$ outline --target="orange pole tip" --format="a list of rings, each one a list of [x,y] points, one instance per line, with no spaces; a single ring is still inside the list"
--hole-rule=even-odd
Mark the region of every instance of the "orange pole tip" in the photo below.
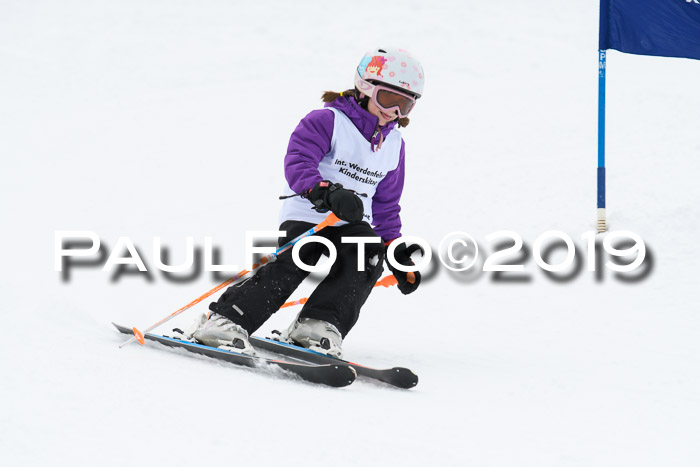
[[[414,284],[416,280],[415,274],[412,272],[408,272],[407,275],[407,282],[411,284]]]
[[[145,345],[145,341],[143,333],[140,331],[135,327],[133,327],[132,330],[136,339],[141,345]]]

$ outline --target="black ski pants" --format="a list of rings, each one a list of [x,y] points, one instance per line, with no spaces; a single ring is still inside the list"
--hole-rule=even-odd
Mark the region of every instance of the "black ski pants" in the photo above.
[[[337,251],[337,258],[326,277],[315,289],[302,309],[300,317],[307,317],[326,321],[336,326],[344,338],[356,323],[361,309],[383,271],[384,247],[383,242],[366,244],[362,270],[358,271],[358,245],[354,243],[341,243],[341,237],[379,237],[367,222],[358,222],[335,227],[327,227],[313,235],[325,237],[333,243]],[[255,275],[228,288],[218,301],[210,304],[210,310],[227,317],[252,334],[280,308],[309,274],[294,263],[291,248],[272,262],[260,267]],[[279,239],[279,246],[283,245],[314,226],[310,223],[298,221],[285,221],[278,230],[286,231],[286,237]],[[315,265],[328,248],[319,243],[310,243],[301,247],[299,257],[305,264]]]

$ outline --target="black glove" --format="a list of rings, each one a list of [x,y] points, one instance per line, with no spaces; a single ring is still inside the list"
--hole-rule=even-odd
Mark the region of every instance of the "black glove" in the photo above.
[[[325,180],[318,183],[310,190],[301,196],[308,198],[314,206],[315,210],[322,213],[331,211],[342,220],[350,222],[358,222],[362,220],[364,211],[363,203],[354,191],[343,188],[342,184],[332,182]]]
[[[418,287],[421,281],[421,276],[419,272],[405,272],[395,269],[388,260],[388,244],[385,257],[387,265],[397,280],[397,285],[400,291],[404,294],[409,294],[415,291]],[[411,254],[419,250],[424,254],[423,248],[415,243],[409,246],[402,242],[394,251],[394,259],[400,264],[407,266],[411,266],[415,264],[411,259]]]

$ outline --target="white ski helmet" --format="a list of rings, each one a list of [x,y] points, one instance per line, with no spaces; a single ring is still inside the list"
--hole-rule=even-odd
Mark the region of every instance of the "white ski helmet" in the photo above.
[[[424,77],[423,68],[418,60],[405,50],[397,48],[377,48],[369,51],[365,54],[357,68],[355,82],[362,80],[375,84],[382,84],[402,90],[419,98],[423,95]]]

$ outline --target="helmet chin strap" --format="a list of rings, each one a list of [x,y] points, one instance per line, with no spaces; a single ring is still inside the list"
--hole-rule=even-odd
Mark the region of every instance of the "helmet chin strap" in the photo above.
[[[376,152],[376,150],[381,149],[382,144],[384,140],[382,132],[378,121],[371,143],[371,147],[373,152]],[[374,143],[374,139],[376,136],[378,132],[379,137],[379,141],[376,147],[376,149]]]
[[[371,147],[373,152],[376,152],[376,150],[381,149],[384,139],[383,134],[380,128],[379,117],[378,117],[377,125],[373,137],[371,141]],[[360,91],[356,87],[355,99],[358,105],[365,110],[369,112],[368,105],[370,97],[366,95]],[[379,140],[375,147],[374,138],[378,135],[379,136]],[[357,97],[359,94],[359,98]]]
[[[358,105],[360,105],[363,109],[368,110],[368,103],[370,98],[364,94],[360,92],[357,93],[361,96],[357,101]]]

